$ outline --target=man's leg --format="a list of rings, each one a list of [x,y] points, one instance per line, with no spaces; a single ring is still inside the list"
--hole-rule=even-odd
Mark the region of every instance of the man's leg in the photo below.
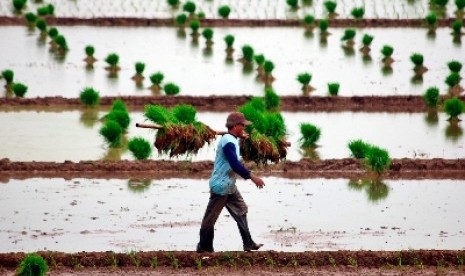
[[[250,233],[248,225],[247,216],[248,208],[246,204],[238,190],[233,194],[228,195],[228,198],[226,203],[226,207],[229,212],[236,222],[242,238],[244,251],[258,250],[264,244],[256,244],[253,240]]]
[[[226,202],[226,196],[222,196],[211,193],[210,196],[209,202],[206,209],[202,222],[200,232],[200,240],[197,246],[197,252],[213,252],[214,226]]]

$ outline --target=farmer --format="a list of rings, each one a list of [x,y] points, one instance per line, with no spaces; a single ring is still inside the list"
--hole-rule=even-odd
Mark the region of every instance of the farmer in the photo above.
[[[224,206],[237,223],[243,242],[243,247],[244,251],[258,250],[264,244],[258,244],[253,241],[248,227],[247,218],[248,207],[242,197],[235,184],[237,176],[238,175],[245,179],[251,179],[254,184],[259,188],[263,188],[265,184],[262,179],[252,174],[239,160],[240,155],[239,150],[238,138],[247,138],[248,134],[244,131],[244,127],[252,123],[246,120],[243,114],[239,112],[234,112],[228,115],[226,122],[228,133],[222,136],[220,140],[217,148],[213,171],[209,181],[210,193],[210,199],[203,218],[200,230],[200,241],[197,246],[197,252],[213,252],[214,226]]]

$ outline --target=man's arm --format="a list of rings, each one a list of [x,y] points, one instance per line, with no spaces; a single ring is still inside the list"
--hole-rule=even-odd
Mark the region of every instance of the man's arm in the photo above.
[[[230,142],[223,147],[223,151],[225,155],[225,156],[234,172],[235,172],[245,179],[251,179],[254,184],[259,188],[263,188],[264,185],[265,187],[264,181],[260,178],[254,175],[252,175],[250,171],[244,167],[244,166],[239,160],[236,153],[236,149],[234,144]]]

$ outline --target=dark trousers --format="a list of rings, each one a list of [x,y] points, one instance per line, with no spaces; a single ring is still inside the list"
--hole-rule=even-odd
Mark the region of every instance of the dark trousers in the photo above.
[[[224,196],[211,193],[209,201],[202,222],[200,232],[200,241],[197,249],[201,251],[208,251],[213,252],[214,226],[223,208],[225,206],[232,217],[233,217],[236,222],[242,238],[244,249],[255,246],[255,242],[252,240],[247,221],[247,214],[248,208],[246,204],[238,190],[235,192]]]

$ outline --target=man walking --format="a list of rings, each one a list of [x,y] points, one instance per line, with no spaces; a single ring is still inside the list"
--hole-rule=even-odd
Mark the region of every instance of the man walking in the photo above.
[[[214,252],[213,244],[214,234],[214,226],[224,206],[235,220],[239,229],[243,242],[243,247],[244,251],[258,250],[264,244],[258,244],[253,241],[248,227],[247,216],[248,208],[237,188],[235,182],[238,175],[245,179],[250,179],[259,188],[263,188],[265,185],[262,179],[252,174],[239,160],[239,138],[247,138],[248,134],[244,132],[244,127],[252,123],[246,120],[243,114],[239,112],[233,112],[227,116],[226,126],[229,132],[222,136],[218,145],[212,174],[209,182],[210,190],[210,198],[202,222],[200,232],[200,241],[197,246],[197,252]]]

